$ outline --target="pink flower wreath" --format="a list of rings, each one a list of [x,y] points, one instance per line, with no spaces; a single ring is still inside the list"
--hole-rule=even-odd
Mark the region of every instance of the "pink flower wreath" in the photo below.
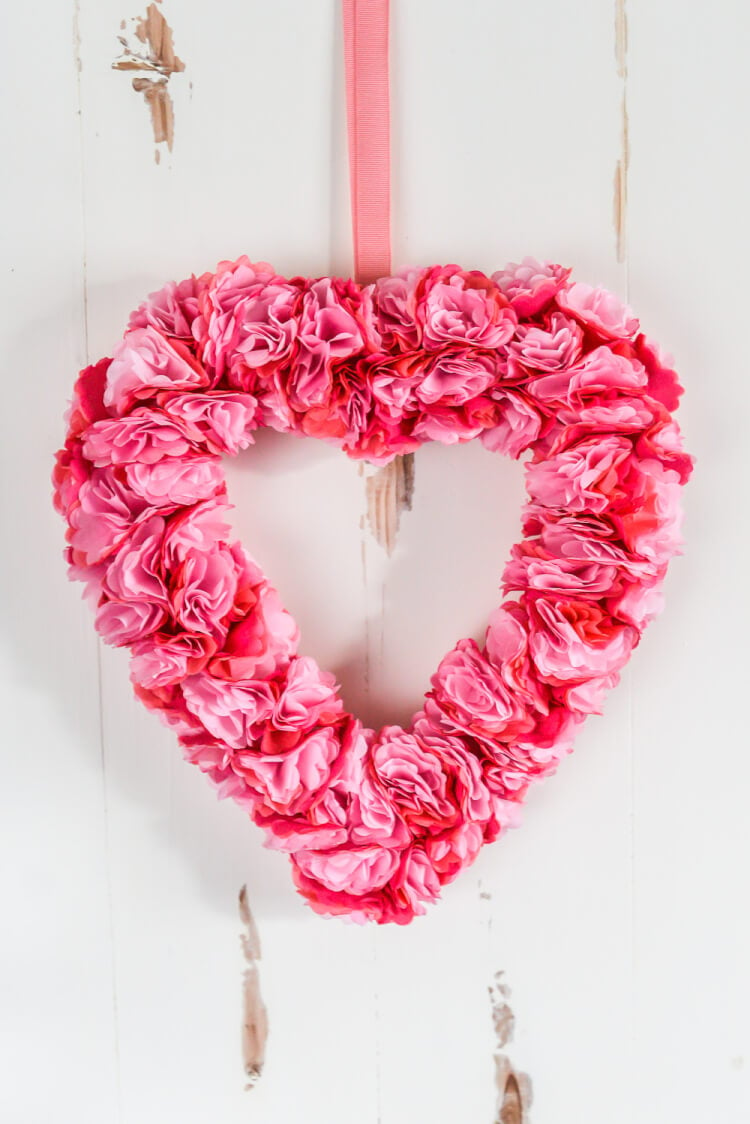
[[[451,266],[405,271],[365,287],[336,278],[288,279],[244,257],[199,278],[167,285],[136,310],[115,354],[80,373],[68,419],[68,436],[54,471],[55,505],[68,522],[66,558],[96,605],[96,627],[109,644],[131,647],[134,691],[177,732],[185,755],[264,827],[270,845],[289,852],[297,888],[317,912],[405,924],[507,827],[512,826],[531,781],[553,772],[586,715],[596,711],[659,605],[667,562],[678,550],[678,491],[692,469],[672,418],[681,390],[676,374],[640,332],[638,321],[611,293],[569,280],[569,270],[528,260],[489,276]],[[490,618],[484,646],[465,638],[442,660],[412,726],[370,730],[345,711],[332,676],[298,653],[298,628],[263,573],[238,543],[230,543],[222,457],[247,447],[260,426],[324,438],[353,456],[382,464],[431,440],[450,444],[479,438],[487,448],[517,458],[528,453],[522,536],[502,576],[506,599]]]

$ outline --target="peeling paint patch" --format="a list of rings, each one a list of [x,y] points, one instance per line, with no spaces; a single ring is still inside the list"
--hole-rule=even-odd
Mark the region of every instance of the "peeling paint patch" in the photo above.
[[[496,1045],[494,1056],[497,1093],[497,1115],[494,1124],[531,1124],[529,1113],[532,1100],[532,1086],[528,1075],[516,1070],[506,1052],[506,1048],[513,1038],[515,1027],[515,1016],[510,1004],[511,991],[504,979],[504,973],[500,971],[495,973],[489,992]]]
[[[133,72],[132,86],[135,91],[142,94],[150,112],[154,142],[158,145],[165,143],[169,151],[173,149],[174,135],[174,108],[168,89],[169,81],[173,74],[184,71],[185,65],[175,53],[173,39],[173,32],[162,13],[154,2],[147,7],[145,16],[129,21],[123,21],[118,39],[121,47],[121,54],[112,64],[112,69]],[[157,147],[155,155],[156,163],[160,162],[160,152]]]
[[[626,254],[628,183],[630,152],[627,92],[628,62],[628,28],[626,0],[615,0],[615,57],[618,76],[622,84],[620,136],[620,155],[616,164],[614,179],[613,204],[613,220],[616,238],[617,260],[621,263],[625,261]]]
[[[626,0],[615,0],[615,52],[618,76],[624,81],[627,76],[628,25],[627,21]]]
[[[246,1090],[252,1089],[261,1077],[265,1060],[265,1051],[268,1032],[268,1020],[266,1008],[261,995],[258,964],[261,957],[260,938],[249,905],[246,885],[239,892],[239,913],[243,928],[241,939],[243,954],[247,966],[243,974],[243,1000],[242,1051],[244,1071],[247,1078]]]
[[[412,508],[414,488],[414,454],[399,456],[367,478],[366,487],[368,524],[375,538],[386,551],[389,556],[394,549],[402,512]]]

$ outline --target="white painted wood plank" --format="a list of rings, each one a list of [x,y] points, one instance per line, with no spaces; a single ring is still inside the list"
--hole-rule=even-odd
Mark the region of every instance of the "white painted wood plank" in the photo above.
[[[260,833],[237,808],[219,804],[202,777],[181,761],[173,738],[131,698],[124,653],[105,652],[103,662],[120,1044],[124,1121],[242,1119],[251,1111],[272,1122],[303,1115],[310,1124],[346,1124],[355,1106],[359,1120],[374,1122],[376,1112],[372,934],[342,924],[326,925],[308,911],[294,893],[285,857],[262,850]],[[130,308],[166,279],[213,267],[219,259],[248,252],[290,273],[330,269],[333,6],[288,5],[215,12],[209,20],[197,3],[165,11],[187,70],[170,81],[175,103],[175,149],[155,164],[146,111],[124,74],[108,70],[121,11],[112,2],[84,7],[84,57],[91,60],[84,92],[88,224],[90,229],[89,288],[93,351],[105,354],[122,332]],[[364,486],[353,466],[324,450],[288,439],[279,451],[267,442],[229,469],[241,535],[277,579],[314,643],[317,637],[334,666],[347,659],[361,618],[359,521]],[[261,982],[271,1026],[266,1074],[256,1090],[245,1093],[240,1051],[241,979],[237,894],[245,881],[263,944]],[[337,565],[314,520],[299,524],[300,511],[315,515],[321,494],[333,515]],[[297,536],[297,557],[290,553],[290,533]],[[292,21],[300,36],[288,37]]]
[[[494,1093],[488,984],[504,969],[518,1026],[507,1054],[534,1082],[533,1124],[744,1121],[750,1110],[747,1039],[745,741],[738,704],[747,668],[746,527],[732,523],[744,503],[744,279],[748,14],[733,0],[687,14],[671,0],[628,0],[631,163],[627,237],[631,300],[648,328],[676,353],[689,390],[683,416],[699,470],[688,492],[688,556],[673,569],[666,616],[652,629],[603,717],[590,722],[558,776],[530,796],[523,829],[486,851],[438,907],[407,930],[372,931],[314,918],[294,895],[283,856],[262,850],[258,833],[236,807],[218,803],[200,775],[182,763],[172,737],[131,698],[123,653],[103,653],[106,785],[101,786],[95,645],[89,612],[66,585],[59,558],[60,524],[45,507],[50,456],[62,436],[61,408],[83,359],[81,190],[71,5],[8,13],[5,44],[32,43],[52,63],[32,85],[22,51],[9,52],[5,70],[22,91],[4,122],[13,163],[3,186],[10,269],[4,276],[6,370],[29,372],[17,385],[7,377],[2,446],[4,526],[24,527],[25,543],[6,537],[3,696],[7,714],[10,773],[4,803],[9,921],[2,937],[3,961],[14,965],[2,1046],[14,1077],[0,1092],[1,1115],[12,1120],[257,1121],[261,1124],[492,1120]],[[340,33],[335,2],[201,7],[196,0],[163,3],[186,71],[171,78],[176,142],[156,165],[147,109],[125,73],[112,71],[120,20],[140,10],[82,0],[83,166],[92,358],[110,350],[132,306],[157,285],[245,251],[291,274],[349,270],[349,239]],[[611,188],[621,145],[620,93],[614,50],[615,4],[466,5],[394,2],[394,264],[452,260],[488,270],[530,253],[571,263],[579,276],[626,292],[626,269],[616,261]],[[273,576],[302,625],[305,648],[339,673],[347,700],[367,720],[408,719],[441,655],[461,634],[479,631],[519,520],[520,473],[477,448],[420,451],[414,503],[390,561],[362,526],[366,481],[331,449],[270,435],[228,469],[238,531]],[[265,1076],[252,1093],[242,1091],[238,890],[245,881],[262,940],[261,982],[272,1025]],[[120,1042],[122,1113],[117,1104],[116,1042]],[[731,410],[716,401],[716,386],[731,388]],[[47,652],[37,638],[46,633],[62,639]],[[36,420],[18,425],[32,401]]]
[[[5,6],[2,18],[4,101],[0,122],[0,144],[5,157],[0,196],[3,253],[1,341],[4,401],[0,417],[2,643],[0,685],[4,777],[0,798],[0,875],[3,887],[3,923],[0,937],[1,1051],[0,1117],[15,1124],[34,1124],[45,1119],[91,1124],[117,1120],[116,1032],[112,1002],[112,965],[105,819],[100,746],[97,651],[88,608],[65,579],[63,525],[50,506],[52,457],[65,435],[62,417],[77,369],[85,364],[82,212],[74,4],[50,5],[43,21],[33,6]]]
[[[493,1043],[487,990],[500,969],[512,989],[517,1031],[507,1056],[531,1077],[535,1090],[534,1124],[578,1124],[582,1117],[581,1089],[585,1086],[585,1118],[624,1124],[631,1119],[627,1088],[630,1078],[630,737],[626,681],[608,704],[605,717],[591,722],[578,739],[577,756],[529,798],[522,829],[483,851],[474,870],[449,889],[439,912],[416,924],[396,953],[391,934],[377,934],[381,980],[386,980],[380,1015],[383,1119],[388,1124],[414,1120],[494,1119]],[[614,169],[620,150],[620,88],[614,56],[614,10],[601,4],[467,5],[460,10],[443,2],[395,6],[396,261],[458,260],[464,267],[491,270],[530,254],[571,264],[580,278],[624,290],[624,272],[617,262],[612,218]],[[472,448],[449,450],[429,447],[416,456],[415,512],[404,517],[397,553],[386,575],[385,656],[376,680],[380,698],[396,697],[400,713],[413,708],[441,654],[463,634],[481,633],[488,614],[498,602],[499,575],[518,531],[523,489],[519,468]],[[478,879],[490,899],[480,908]],[[407,1040],[414,1044],[407,1062],[403,1055]]]
[[[750,1118],[750,1037],[747,1014],[750,1005],[747,794],[750,789],[747,736],[742,707],[750,665],[747,641],[750,613],[746,584],[748,546],[747,494],[750,481],[746,441],[750,388],[743,336],[747,299],[746,261],[750,247],[747,207],[748,134],[750,18],[746,7],[724,0],[710,7],[629,0],[631,33],[629,95],[633,133],[629,253],[632,296],[673,352],[687,388],[682,414],[686,438],[697,459],[695,477],[686,491],[686,553],[669,576],[667,613],[653,628],[634,667],[636,896],[635,915],[637,1067],[641,1121],[713,1119],[738,1124]]]

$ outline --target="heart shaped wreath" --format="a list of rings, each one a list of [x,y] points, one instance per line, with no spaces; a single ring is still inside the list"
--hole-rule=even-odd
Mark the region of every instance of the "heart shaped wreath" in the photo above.
[[[658,607],[667,562],[678,549],[678,494],[692,467],[672,417],[681,391],[677,376],[640,331],[638,321],[611,293],[570,281],[569,270],[528,260],[489,276],[449,266],[406,271],[365,286],[338,278],[288,279],[243,257],[209,274],[167,286],[139,307],[115,353],[80,374],[54,476],[56,506],[66,519],[70,573],[83,582],[96,607],[96,626],[107,643],[131,648],[135,693],[176,731],[186,756],[266,830],[269,844],[290,854],[296,885],[317,912],[406,923],[506,827],[512,826],[531,781],[553,772],[585,716],[596,711]],[[344,710],[334,679],[298,651],[298,629],[271,584],[239,544],[230,543],[222,456],[247,447],[261,426],[326,439],[351,455],[382,464],[431,440],[450,444],[479,438],[488,449],[527,460],[523,535],[503,573],[504,601],[491,617],[483,645],[464,639],[441,661],[420,711],[409,726],[368,730]]]

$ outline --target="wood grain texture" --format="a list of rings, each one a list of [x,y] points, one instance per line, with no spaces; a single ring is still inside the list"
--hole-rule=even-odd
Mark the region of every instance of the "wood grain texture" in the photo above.
[[[350,271],[341,44],[335,0],[211,6],[191,0],[161,5],[187,70],[169,83],[177,127],[157,166],[149,118],[125,75],[112,70],[123,19],[145,14],[110,0],[49,0],[5,8],[3,150],[11,154],[2,184],[3,268],[2,554],[3,849],[2,1050],[9,1078],[0,1084],[0,1119],[17,1124],[155,1124],[162,1121],[273,1124],[447,1124],[522,1119],[524,1124],[745,1123],[750,1116],[748,845],[748,756],[741,702],[748,673],[746,594],[749,384],[743,336],[746,289],[750,13],[736,0],[686,10],[674,0],[593,0],[528,5],[417,0],[393,4],[394,263],[456,262],[489,270],[528,254],[556,259],[630,297],[647,330],[672,350],[688,387],[682,419],[699,467],[687,493],[686,553],[670,573],[667,612],[650,630],[602,717],[590,721],[560,773],[531,796],[522,829],[486,851],[436,908],[408,929],[372,930],[314,918],[293,892],[284,856],[267,850],[241,810],[219,802],[158,723],[132,700],[125,654],[97,648],[89,611],[64,576],[61,527],[48,502],[51,457],[63,434],[62,413],[77,367],[110,351],[135,303],[157,286],[245,252],[290,274]],[[522,471],[478,447],[420,449],[411,508],[398,527],[378,515],[390,555],[367,526],[369,474],[323,444],[267,433],[227,467],[234,525],[301,623],[304,648],[339,675],[346,701],[370,724],[408,719],[440,657],[460,635],[480,635],[520,521]],[[238,942],[237,894],[245,883],[263,945],[263,998],[270,1024],[261,1080],[247,1094],[241,1040],[246,962]],[[498,1102],[497,1040],[486,993],[500,971],[511,986],[514,1027]],[[628,162],[613,225],[613,168]],[[46,64],[28,81],[28,43]],[[523,1074],[533,1079],[533,1103],[524,1102]]]

